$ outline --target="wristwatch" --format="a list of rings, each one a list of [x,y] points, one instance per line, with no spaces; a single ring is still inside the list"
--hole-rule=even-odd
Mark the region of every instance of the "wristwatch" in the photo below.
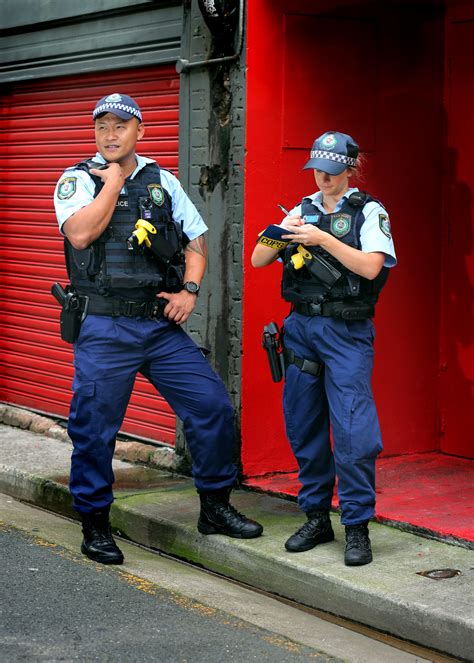
[[[192,294],[198,295],[200,290],[200,286],[196,283],[192,281],[188,281],[183,284],[183,289]]]

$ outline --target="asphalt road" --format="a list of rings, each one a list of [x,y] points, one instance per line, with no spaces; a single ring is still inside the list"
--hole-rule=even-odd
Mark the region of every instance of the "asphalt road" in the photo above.
[[[18,661],[66,661],[207,663],[261,661],[283,662],[304,661],[347,661],[351,663],[410,663],[432,659],[417,656],[351,631],[229,581],[121,541],[128,562],[123,567],[107,567],[87,560],[79,551],[81,536],[79,524],[23,504],[0,494],[0,658],[3,663]]]

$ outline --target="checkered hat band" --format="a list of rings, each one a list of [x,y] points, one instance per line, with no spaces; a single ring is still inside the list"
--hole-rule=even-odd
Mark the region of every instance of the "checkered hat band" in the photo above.
[[[141,112],[136,108],[128,105],[116,102],[108,102],[103,104],[94,110],[93,117],[95,117],[100,114],[114,109],[121,110],[142,120]]]
[[[319,158],[326,159],[346,164],[346,165],[355,167],[357,164],[357,159],[335,153],[321,150],[311,150],[310,157],[312,159]]]

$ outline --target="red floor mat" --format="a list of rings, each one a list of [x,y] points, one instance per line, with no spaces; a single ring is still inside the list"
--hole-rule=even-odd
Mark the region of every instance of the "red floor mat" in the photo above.
[[[441,454],[415,454],[381,459],[377,461],[377,494],[376,517],[378,521],[404,525],[426,533],[433,533],[446,539],[453,538],[474,543],[474,461]],[[296,472],[248,478],[244,481],[245,485],[275,494],[297,496],[299,485]],[[332,507],[339,505],[335,494]]]

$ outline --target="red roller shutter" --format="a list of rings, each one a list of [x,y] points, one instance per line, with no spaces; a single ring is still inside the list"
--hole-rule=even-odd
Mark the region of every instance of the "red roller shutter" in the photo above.
[[[109,73],[59,78],[8,86],[0,98],[0,131],[2,135],[2,149],[0,155],[0,192],[1,196],[0,231],[1,287],[0,334],[1,369],[0,400],[58,416],[67,416],[73,375],[71,347],[59,338],[59,307],[49,292],[53,281],[67,282],[62,245],[54,212],[53,199],[54,186],[63,169],[95,153],[91,110],[97,99],[108,93],[119,91],[133,96],[141,107],[146,125],[146,134],[139,147],[140,154],[158,159],[160,165],[176,172],[178,160],[179,79],[173,66],[162,66]],[[142,377],[138,377],[123,428],[125,432],[172,444],[175,439],[175,417],[167,404]]]

